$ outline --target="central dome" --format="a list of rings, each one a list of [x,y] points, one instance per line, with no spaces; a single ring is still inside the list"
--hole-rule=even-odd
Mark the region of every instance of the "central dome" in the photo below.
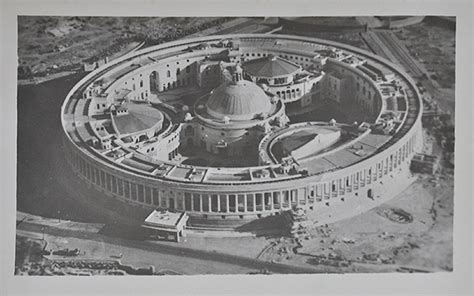
[[[268,113],[272,110],[272,104],[269,97],[267,95],[259,86],[249,81],[243,80],[237,81],[229,81],[224,83],[212,91],[206,104],[208,114],[217,119],[223,119],[226,117],[233,120],[249,120],[254,118],[257,114]]]

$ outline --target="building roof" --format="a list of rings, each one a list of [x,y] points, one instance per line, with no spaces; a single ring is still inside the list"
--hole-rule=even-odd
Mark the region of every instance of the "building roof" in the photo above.
[[[141,104],[129,103],[123,107],[128,109],[128,114],[118,115],[112,115],[112,119],[114,123],[114,126],[118,134],[123,135],[127,135],[146,130],[162,122],[163,121],[163,117],[162,113],[158,110],[147,104]]]
[[[300,66],[285,59],[275,56],[270,55],[270,56],[265,57],[248,61],[242,65],[244,71],[253,76],[262,77],[269,77],[288,76],[293,74],[302,68]]]
[[[260,113],[267,113],[271,111],[272,105],[270,99],[260,87],[249,81],[242,80],[235,82],[229,81],[224,83],[212,91],[206,104],[208,114],[217,119],[222,119],[227,116],[229,119],[240,120],[246,120],[251,119],[256,115]]]
[[[171,212],[167,210],[155,210],[149,214],[149,216],[145,220],[143,226],[158,229],[170,231],[179,231],[186,222],[188,218],[186,212]]]
[[[279,159],[286,156],[291,155],[298,150],[302,150],[303,147],[307,157],[308,152],[314,153],[325,148],[330,144],[332,144],[331,139],[326,136],[340,132],[340,127],[320,126],[314,126],[312,127],[303,127],[288,135],[283,137],[272,146],[272,153]],[[297,154],[301,159],[303,155],[301,151]]]

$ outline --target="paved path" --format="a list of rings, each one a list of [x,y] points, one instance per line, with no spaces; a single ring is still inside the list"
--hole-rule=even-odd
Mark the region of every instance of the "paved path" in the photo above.
[[[235,273],[236,268],[240,273],[243,267],[250,271],[261,270],[265,268],[271,272],[276,273],[319,273],[326,272],[324,268],[320,269],[295,266],[285,264],[268,262],[246,257],[226,254],[217,252],[212,252],[187,248],[177,245],[169,245],[158,242],[130,240],[105,236],[100,234],[81,231],[74,231],[52,227],[44,228],[42,225],[24,222],[17,226],[18,231],[23,231],[41,233],[43,232],[48,235],[73,239],[80,239],[89,241],[90,244],[98,243],[131,248],[139,252],[145,251],[165,255],[166,263],[170,263],[177,260],[178,264],[183,258],[188,258],[190,266],[194,261],[198,261],[202,266],[196,273],[217,273],[214,271],[218,268],[222,274],[225,269],[219,268],[224,264],[229,271],[224,273]],[[186,273],[186,270],[177,270],[181,272]]]

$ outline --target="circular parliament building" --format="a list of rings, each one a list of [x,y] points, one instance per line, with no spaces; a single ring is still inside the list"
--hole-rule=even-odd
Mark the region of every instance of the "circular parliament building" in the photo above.
[[[378,56],[351,46],[325,40],[295,36],[259,34],[237,34],[184,39],[139,50],[107,63],[85,76],[67,95],[61,111],[66,158],[77,179],[96,201],[104,200],[117,206],[116,215],[126,217],[130,213],[170,212],[186,216],[187,227],[214,229],[234,229],[272,217],[283,216],[290,212],[302,212],[315,225],[325,224],[362,213],[392,198],[406,188],[411,181],[410,162],[422,146],[422,103],[414,81],[399,67]]]

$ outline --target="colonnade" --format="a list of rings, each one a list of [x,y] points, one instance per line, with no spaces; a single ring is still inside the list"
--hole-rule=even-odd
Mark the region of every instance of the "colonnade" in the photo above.
[[[67,149],[71,163],[79,175],[88,182],[106,191],[114,197],[153,208],[164,208],[205,215],[211,214],[226,215],[238,214],[242,215],[249,214],[270,213],[301,206],[305,206],[311,210],[314,204],[323,203],[329,207],[332,200],[350,198],[356,196],[374,199],[377,195],[371,184],[379,182],[381,186],[385,180],[389,181],[396,176],[398,166],[408,166],[415,149],[418,134],[414,133],[412,137],[404,144],[387,156],[376,161],[368,161],[371,165],[361,169],[352,170],[344,176],[344,170],[339,170],[337,179],[315,182],[310,182],[304,187],[289,188],[284,190],[264,190],[256,192],[247,192],[243,190],[256,185],[242,186],[242,192],[227,193],[199,192],[191,189],[193,185],[183,186],[183,190],[170,189],[170,190],[147,185],[143,182],[132,180],[132,178],[123,177],[100,168],[90,163],[72,148]]]

